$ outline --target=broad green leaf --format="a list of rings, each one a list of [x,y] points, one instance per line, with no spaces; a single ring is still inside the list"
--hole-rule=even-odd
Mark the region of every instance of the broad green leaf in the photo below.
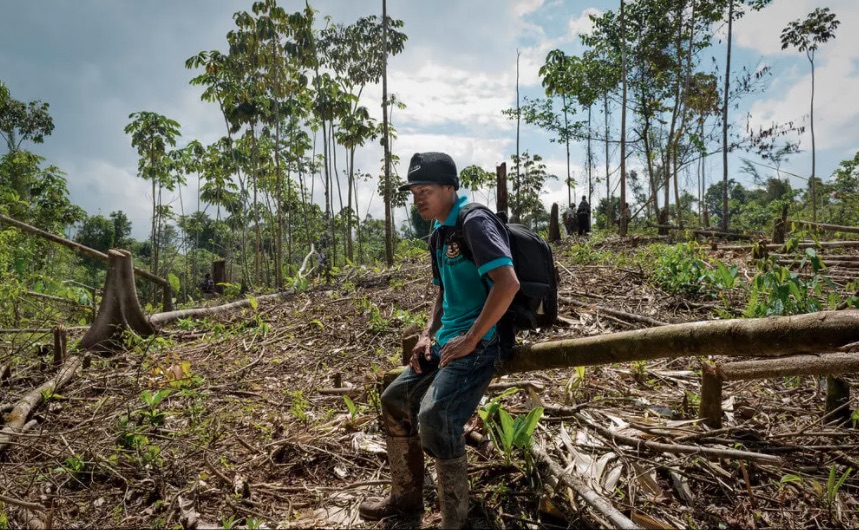
[[[181,285],[179,279],[174,273],[170,273],[167,278],[171,288],[174,293],[179,293]]]
[[[513,444],[514,433],[513,424],[513,420],[509,413],[507,413],[503,408],[499,410],[499,415],[501,427],[502,444],[506,453],[508,454]]]
[[[249,303],[249,304],[253,311],[257,311],[258,307],[258,301],[255,297],[251,296],[248,296],[247,299]]]

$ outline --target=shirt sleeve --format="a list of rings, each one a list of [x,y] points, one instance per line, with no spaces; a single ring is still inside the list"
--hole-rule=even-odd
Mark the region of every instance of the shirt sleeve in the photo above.
[[[483,210],[474,210],[466,219],[463,225],[463,235],[469,248],[472,252],[474,261],[479,273],[483,276],[487,275],[490,271],[503,266],[513,266],[512,254],[510,248],[508,234],[506,229],[499,219],[490,213]]]
[[[432,273],[432,283],[437,286],[441,286],[439,266],[436,257],[437,244],[439,239],[438,234],[436,229],[431,235],[429,240],[430,242],[429,248],[431,257]]]

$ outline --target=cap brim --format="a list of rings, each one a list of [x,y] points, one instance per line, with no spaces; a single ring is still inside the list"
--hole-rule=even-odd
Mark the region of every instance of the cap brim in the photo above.
[[[411,187],[417,185],[439,185],[439,183],[434,181],[413,181],[399,187],[398,190],[401,191],[405,191],[410,190]]]

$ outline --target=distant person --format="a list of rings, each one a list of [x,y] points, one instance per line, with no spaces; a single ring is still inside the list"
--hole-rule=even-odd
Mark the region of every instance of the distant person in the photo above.
[[[407,369],[382,392],[381,401],[391,475],[390,493],[387,497],[366,499],[358,508],[364,520],[377,520],[397,514],[419,516],[423,513],[424,453],[435,458],[441,514],[441,528],[463,528],[467,524],[469,480],[464,435],[465,424],[473,415],[494,374],[505,342],[511,338],[500,322],[520,286],[514,270],[507,229],[498,217],[485,208],[466,209],[460,222],[460,213],[467,204],[467,196],[458,196],[459,181],[454,160],[444,152],[415,153],[410,162],[407,183],[400,190],[410,190],[419,213],[424,220],[435,220],[430,246],[432,281],[437,287],[430,320],[413,348]]]
[[[632,213],[629,204],[625,202],[623,208],[621,212],[621,222],[625,222],[625,225],[628,229],[632,217]]]
[[[578,231],[578,235],[584,235],[590,233],[590,221],[591,209],[589,204],[585,197],[583,197],[577,208]]]
[[[571,236],[576,232],[577,226],[577,218],[575,208],[570,204],[569,204],[563,215],[563,222],[568,235]]]
[[[207,294],[213,294],[215,285],[214,282],[209,273],[206,273],[205,277],[200,286],[202,293]]]

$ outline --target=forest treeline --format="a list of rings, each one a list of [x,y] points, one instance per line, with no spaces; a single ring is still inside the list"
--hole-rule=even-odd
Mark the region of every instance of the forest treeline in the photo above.
[[[180,303],[199,297],[198,283],[216,259],[228,261],[228,290],[277,289],[297,284],[299,269],[313,246],[311,263],[328,270],[352,264],[393,263],[395,251],[422,249],[429,226],[410,208],[407,194],[395,191],[401,180],[397,173],[395,111],[410,103],[384,91],[383,102],[368,101],[363,95],[368,86],[386,82],[387,58],[402,53],[408,42],[405,21],[370,14],[349,24],[328,20],[310,6],[291,14],[272,0],[264,0],[236,14],[221,50],[205,50],[187,59],[188,78],[223,121],[223,136],[209,145],[183,135],[181,124],[155,109],[131,113],[124,131],[138,158],[138,175],[150,188],[151,223],[146,241],[134,241],[128,215],[118,209],[105,216],[88,214],[70,201],[66,174],[33,151],[54,129],[48,103],[20,98],[0,82],[0,132],[6,144],[0,163],[0,213],[103,251],[115,246],[130,249],[137,264],[172,282]],[[511,218],[543,230],[548,223],[548,206],[541,199],[551,178],[542,156],[518,141],[521,126],[546,129],[566,154],[568,203],[577,184],[584,184],[599,229],[647,231],[650,225],[674,222],[678,227],[715,224],[725,229],[766,233],[786,206],[791,217],[851,225],[859,222],[859,152],[824,180],[813,165],[804,178],[781,169],[798,148],[806,122],[777,124],[756,131],[730,115],[743,98],[762,92],[774,72],[768,66],[731,68],[731,26],[745,11],[767,9],[768,0],[655,0],[620,4],[616,10],[592,16],[593,30],[581,38],[582,53],[552,50],[540,70],[546,97],[517,99],[515,107],[498,110],[517,123],[516,151],[507,162]],[[34,291],[73,299],[83,307],[91,303],[92,289],[103,283],[105,265],[0,224],[0,325],[11,325],[21,318],[20,292]],[[783,28],[781,45],[806,55],[813,73],[817,48],[834,38],[839,21],[828,9],[820,8]],[[461,169],[462,191],[490,197],[496,184],[495,168],[469,165]],[[385,147],[385,158],[374,168],[356,168],[356,153],[377,141]],[[374,205],[359,202],[358,187],[370,182],[385,213],[378,219],[369,214]],[[763,161],[730,168],[727,154],[741,151]],[[584,159],[585,173],[573,176],[570,161]],[[394,210],[407,209],[406,223],[393,226]],[[145,300],[155,301],[157,290],[141,282]],[[631,205],[632,218],[618,216],[623,202]],[[382,123],[369,110],[378,104],[384,111]],[[799,177],[808,185],[792,188],[789,177]],[[710,57],[725,50],[724,61]]]

